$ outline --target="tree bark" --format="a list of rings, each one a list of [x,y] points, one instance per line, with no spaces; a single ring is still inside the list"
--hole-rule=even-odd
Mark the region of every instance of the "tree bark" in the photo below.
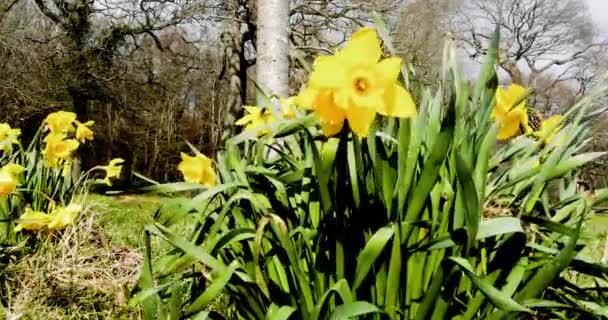
[[[290,1],[282,0],[257,0],[257,47],[256,80],[257,84],[269,95],[275,95],[286,98],[289,94],[289,36],[290,32],[289,17],[289,5]]]

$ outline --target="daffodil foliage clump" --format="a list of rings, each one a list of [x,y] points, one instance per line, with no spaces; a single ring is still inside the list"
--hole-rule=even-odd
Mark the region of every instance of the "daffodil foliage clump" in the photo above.
[[[582,99],[565,114],[546,121],[536,132],[528,124],[525,87],[497,87],[496,64],[498,40],[496,36],[475,88],[469,88],[458,68],[452,46],[446,46],[443,73],[439,89],[411,88],[406,83],[413,78],[401,59],[385,55],[375,29],[366,28],[356,32],[346,45],[333,55],[317,57],[306,89],[288,101],[298,107],[292,120],[271,108],[249,109],[245,132],[229,140],[215,163],[200,154],[198,167],[188,155],[182,168],[186,180],[204,190],[194,198],[162,209],[148,233],[173,245],[174,251],[155,257],[150,247],[133,303],[140,303],[146,318],[313,319],[503,319],[542,317],[594,318],[607,313],[600,303],[606,297],[601,288],[580,286],[570,281],[572,274],[584,274],[601,284],[608,268],[581,255],[585,224],[608,196],[605,190],[588,193],[578,190],[575,169],[603,154],[580,152],[585,147],[592,96]],[[196,221],[193,234],[174,233],[170,227],[193,215]],[[391,48],[390,39],[383,37],[386,47]],[[177,190],[192,185],[171,185]]]
[[[94,133],[91,129],[94,123],[90,121],[83,123],[78,121],[75,112],[60,111],[48,115],[32,142],[25,149],[20,142],[21,129],[13,128],[7,123],[0,123],[0,244],[14,244],[21,238],[19,233],[54,232],[73,224],[78,215],[82,210],[82,204],[71,202],[74,195],[83,189],[88,176],[88,172],[83,175],[77,175],[72,172],[76,152],[80,145],[94,140]],[[113,159],[108,166],[94,167],[91,171],[102,170],[106,171],[105,183],[111,184],[110,178],[117,177],[120,173],[122,159]]]

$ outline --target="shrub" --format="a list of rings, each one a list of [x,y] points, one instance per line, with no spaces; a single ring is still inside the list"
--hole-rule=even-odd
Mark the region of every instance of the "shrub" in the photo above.
[[[581,100],[562,118],[550,120],[537,132],[528,127],[524,92],[516,87],[497,91],[496,60],[499,37],[495,38],[474,91],[470,92],[457,65],[453,46],[446,46],[442,82],[436,92],[424,87],[410,89],[418,104],[416,116],[409,110],[394,110],[384,94],[383,108],[365,109],[365,100],[358,100],[331,85],[332,72],[321,74],[324,68],[336,68],[349,50],[370,50],[370,46],[353,45],[331,57],[318,58],[307,89],[296,99],[301,107],[312,103],[312,113],[305,112],[295,119],[265,123],[227,141],[226,150],[217,155],[218,185],[210,188],[186,183],[156,186],[164,190],[206,189],[190,200],[158,212],[157,222],[149,227],[148,235],[163,238],[176,249],[155,258],[149,245],[134,303],[140,304],[147,319],[161,318],[340,319],[353,317],[403,319],[507,319],[538,315],[566,318],[603,316],[601,288],[583,287],[571,282],[566,271],[585,274],[601,282],[608,270],[606,266],[576,257],[582,248],[581,231],[587,218],[597,212],[608,195],[606,190],[588,193],[578,191],[575,169],[604,153],[582,153],[589,128],[585,116],[594,95]],[[191,214],[198,220],[193,233],[185,238],[168,228]],[[376,84],[354,77],[356,91]],[[410,99],[402,92],[397,108],[409,108]],[[403,73],[406,85],[411,74]],[[340,101],[351,101],[341,109]],[[391,39],[383,38],[389,49]],[[323,133],[316,127],[319,118]]]

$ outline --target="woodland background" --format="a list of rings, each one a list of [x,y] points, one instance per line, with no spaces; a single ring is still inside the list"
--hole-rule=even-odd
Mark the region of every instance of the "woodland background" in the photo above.
[[[255,104],[255,33],[257,18],[253,0],[0,0],[0,122],[8,121],[12,126],[22,128],[25,140],[31,139],[47,114],[62,109],[75,111],[81,119],[95,120],[96,140],[80,152],[84,168],[107,162],[110,158],[121,157],[127,160],[126,167],[161,182],[179,179],[175,166],[179,161],[179,151],[187,150],[186,140],[208,155],[219,148],[230,92],[223,34],[239,29],[241,79],[246,79],[240,103]],[[370,23],[376,13],[386,18],[399,54],[414,68],[420,80],[431,86],[437,81],[445,36],[455,38],[471,79],[475,79],[478,61],[482,60],[491,34],[500,25],[502,35],[500,54],[501,83],[520,83],[535,91],[528,103],[544,117],[562,112],[603,78],[608,70],[607,39],[598,31],[586,2],[577,0],[373,0],[291,0],[290,94],[297,94],[306,75],[306,67],[316,55],[326,53],[343,43],[354,29]],[[601,158],[585,168],[582,176],[597,187],[606,185],[607,164]],[[593,149],[607,150],[608,124],[600,114],[593,135]],[[130,185],[135,180],[127,175],[122,184]],[[597,105],[600,109],[605,104],[602,98]]]

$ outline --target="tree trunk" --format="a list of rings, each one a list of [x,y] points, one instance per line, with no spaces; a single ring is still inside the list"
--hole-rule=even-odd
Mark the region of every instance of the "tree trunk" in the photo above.
[[[506,71],[509,76],[514,84],[524,85],[524,81],[520,68],[518,67],[516,62],[510,61],[505,61],[501,63],[501,65],[502,69]]]
[[[257,46],[256,79],[257,84],[269,95],[275,95],[286,98],[289,94],[289,36],[290,32],[289,17],[289,1],[283,0],[258,0],[257,3],[258,8],[257,13]]]

